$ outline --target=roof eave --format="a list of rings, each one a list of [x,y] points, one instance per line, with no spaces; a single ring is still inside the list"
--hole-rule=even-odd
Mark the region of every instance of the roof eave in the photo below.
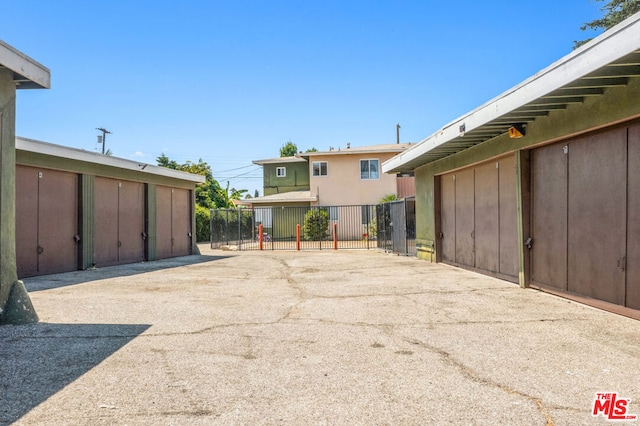
[[[460,137],[462,127],[468,133],[486,124],[571,83],[638,49],[640,37],[640,13],[631,17],[512,88],[470,112],[447,124],[441,129],[412,147],[383,163],[382,170],[386,173],[396,173],[415,170],[415,168],[438,159],[425,158],[428,153],[448,142]]]
[[[13,72],[14,76],[13,78],[16,83],[17,89],[50,88],[50,70],[46,67],[29,57],[0,40],[0,68],[4,67]]]
[[[158,166],[101,154],[77,149],[35,140],[18,137],[16,139],[16,149],[23,151],[80,161],[95,164],[130,170],[187,181],[195,183],[204,183],[206,180],[205,176],[185,172]]]

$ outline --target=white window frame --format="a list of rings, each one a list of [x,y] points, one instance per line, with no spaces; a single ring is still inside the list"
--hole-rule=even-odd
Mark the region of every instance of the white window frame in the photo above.
[[[286,177],[286,167],[276,167],[276,177]]]
[[[375,158],[371,158],[373,159],[361,159],[359,163],[360,168],[359,169],[360,175],[360,179],[363,180],[379,180],[380,178],[380,163],[379,159]],[[376,162],[376,170],[377,176],[375,177],[371,177],[371,164],[372,160]],[[367,162],[367,177],[363,177],[363,162]]]
[[[328,162],[326,161],[316,161],[312,162],[312,176],[315,177],[327,177],[328,175]],[[323,162],[325,166],[325,174],[322,174],[322,166]],[[316,165],[318,165],[318,174],[314,173],[316,172]]]

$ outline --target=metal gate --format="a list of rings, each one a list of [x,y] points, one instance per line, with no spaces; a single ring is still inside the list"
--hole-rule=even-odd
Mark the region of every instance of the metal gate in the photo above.
[[[406,255],[416,255],[415,226],[415,197],[410,197],[405,199],[382,204],[376,206],[377,242],[377,246],[386,251]]]
[[[313,250],[336,249],[372,249],[379,248],[398,253],[415,255],[415,201],[414,198],[382,205],[364,205],[313,207],[264,207],[249,209],[219,209],[211,210],[211,248],[230,246],[241,250]]]

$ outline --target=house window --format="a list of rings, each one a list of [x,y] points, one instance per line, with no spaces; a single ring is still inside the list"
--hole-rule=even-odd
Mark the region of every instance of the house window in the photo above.
[[[286,177],[286,167],[277,167],[276,170],[276,177]]]
[[[332,221],[338,221],[339,219],[339,207],[328,207],[329,213],[329,220]]]
[[[362,180],[379,179],[379,159],[370,159],[368,160],[360,160],[360,172]]]
[[[315,176],[326,176],[328,175],[328,171],[327,162],[325,161],[320,161],[316,162],[312,162],[312,175]]]

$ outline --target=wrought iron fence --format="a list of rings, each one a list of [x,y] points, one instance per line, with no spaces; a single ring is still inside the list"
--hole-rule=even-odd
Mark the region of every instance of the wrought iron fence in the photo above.
[[[247,209],[216,209],[211,211],[211,248],[231,246],[241,250],[311,250],[334,249],[363,249],[382,248],[389,251],[399,251],[400,246],[392,236],[403,234],[399,223],[408,223],[407,219],[397,220],[399,207],[390,208],[385,205],[365,205],[310,207],[262,207]],[[410,238],[405,237],[403,254],[409,254]],[[413,218],[413,254],[415,254],[415,207]],[[405,230],[403,235],[412,235]]]
[[[376,209],[377,237],[377,246],[385,251],[407,255],[416,255],[415,226],[416,213],[415,212],[415,197],[410,197],[400,200],[386,203],[378,205]]]

